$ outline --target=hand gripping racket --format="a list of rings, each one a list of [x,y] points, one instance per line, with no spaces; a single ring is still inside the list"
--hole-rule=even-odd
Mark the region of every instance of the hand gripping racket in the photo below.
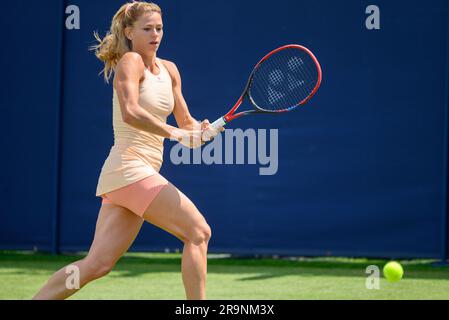
[[[231,121],[240,117],[252,114],[289,112],[306,103],[312,98],[317,91],[321,83],[322,77],[322,73],[320,65],[313,53],[308,49],[300,45],[291,44],[281,47],[267,54],[254,68],[251,74],[241,97],[228,113],[211,124],[211,128],[203,132],[202,137],[203,141],[209,141],[215,130],[218,130]],[[237,110],[246,98],[249,101],[254,110],[243,111],[236,114]]]

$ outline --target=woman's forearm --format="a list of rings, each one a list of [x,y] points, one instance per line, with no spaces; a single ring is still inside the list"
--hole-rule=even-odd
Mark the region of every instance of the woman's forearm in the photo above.
[[[149,132],[160,136],[166,138],[173,138],[176,128],[165,123],[161,121],[157,118],[148,112],[141,108],[135,108],[134,111],[129,113],[124,119],[125,122],[131,126],[140,130]]]
[[[192,117],[190,117],[184,121],[179,127],[180,128],[186,130],[198,130],[200,127],[200,122],[199,122],[195,119]]]

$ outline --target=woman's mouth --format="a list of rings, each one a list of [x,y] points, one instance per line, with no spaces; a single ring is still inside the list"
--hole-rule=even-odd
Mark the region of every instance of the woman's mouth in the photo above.
[[[157,45],[160,43],[156,41],[154,41],[149,43],[152,45]]]

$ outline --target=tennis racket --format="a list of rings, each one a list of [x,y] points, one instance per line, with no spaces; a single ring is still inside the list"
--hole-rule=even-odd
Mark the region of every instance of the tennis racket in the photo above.
[[[212,127],[202,133],[202,137],[203,141],[209,141],[215,130],[218,130],[230,122],[240,117],[255,114],[261,114],[265,113],[277,114],[291,111],[302,105],[306,104],[316,93],[321,83],[322,77],[322,73],[320,65],[313,53],[308,49],[300,45],[290,44],[274,50],[261,59],[259,63],[255,66],[251,74],[241,97],[228,113],[211,124]],[[246,98],[254,109],[236,113],[237,110]]]

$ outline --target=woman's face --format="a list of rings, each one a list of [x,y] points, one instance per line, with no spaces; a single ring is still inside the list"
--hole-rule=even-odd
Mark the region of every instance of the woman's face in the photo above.
[[[155,53],[158,49],[162,40],[163,34],[163,26],[162,19],[161,15],[157,12],[150,12],[142,15],[135,23],[133,27],[129,29],[128,38],[132,40],[133,47],[133,51],[135,51],[142,54]]]

